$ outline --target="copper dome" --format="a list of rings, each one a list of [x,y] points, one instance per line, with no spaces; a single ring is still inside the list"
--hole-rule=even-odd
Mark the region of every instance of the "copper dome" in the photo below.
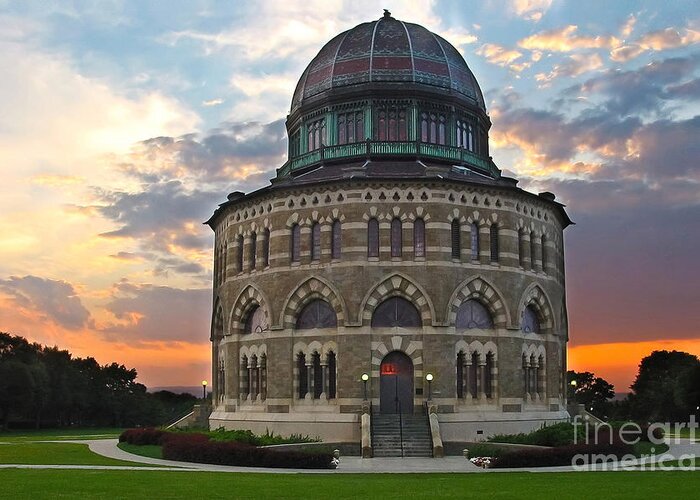
[[[468,103],[485,111],[483,95],[473,74],[456,48],[444,39],[419,25],[396,20],[386,10],[384,16],[378,20],[361,24],[336,36],[324,46],[303,73],[297,85],[292,101],[291,113],[299,108],[304,100],[323,93],[331,89],[376,82],[411,83],[429,88],[436,87],[465,99]]]

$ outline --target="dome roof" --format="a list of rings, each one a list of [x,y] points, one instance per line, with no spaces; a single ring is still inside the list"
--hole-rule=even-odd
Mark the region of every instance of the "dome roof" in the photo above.
[[[291,112],[299,108],[304,100],[332,89],[373,82],[410,83],[440,88],[464,98],[472,105],[485,111],[483,95],[473,74],[456,48],[444,39],[419,25],[396,20],[386,11],[380,20],[361,24],[338,35],[326,44],[308,66],[298,82],[292,101]]]

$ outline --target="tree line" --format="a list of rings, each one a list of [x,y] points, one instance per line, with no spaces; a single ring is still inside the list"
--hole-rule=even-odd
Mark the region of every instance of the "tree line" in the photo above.
[[[0,332],[0,426],[6,430],[11,422],[15,426],[32,427],[95,426],[126,427],[148,425],[161,425],[191,409],[197,399],[189,394],[175,394],[165,390],[148,394],[146,386],[137,382],[137,371],[116,363],[101,365],[92,357],[82,358],[73,356],[69,351],[30,342],[25,338]]]
[[[654,351],[648,356],[642,359],[635,381],[631,386],[632,391],[621,401],[612,401],[615,395],[614,386],[591,372],[581,372],[569,371],[567,379],[569,391],[568,401],[583,404],[588,411],[601,418],[611,420],[632,420],[640,422],[687,422],[691,414],[698,416],[700,412],[700,362],[696,356],[685,352],[660,350]]]

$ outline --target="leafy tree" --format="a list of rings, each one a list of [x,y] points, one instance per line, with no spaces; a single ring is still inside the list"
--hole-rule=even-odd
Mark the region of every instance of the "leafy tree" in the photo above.
[[[30,402],[28,397],[34,389],[34,381],[28,365],[17,359],[0,360],[0,425],[3,429],[7,429],[11,413],[18,413],[26,409]]]
[[[110,425],[115,426],[156,425],[164,423],[183,412],[187,406],[191,407],[196,398],[190,395],[177,395],[163,391],[155,395],[149,394],[145,386],[137,382],[137,371],[116,363],[101,366],[94,358],[74,358],[69,351],[28,342],[25,338],[0,332],[0,426],[7,428],[9,421],[26,423],[33,422],[37,428],[46,422],[56,426],[73,425]]]
[[[590,372],[583,372],[567,371],[567,379],[569,391],[569,399],[583,405],[589,411],[598,416],[606,416],[610,407],[610,400],[615,397],[614,386],[602,378],[596,376]],[[575,385],[570,382],[575,382]]]
[[[631,399],[632,405],[632,412],[635,418],[642,420],[675,422],[687,420],[698,404],[698,380],[700,376],[698,370],[700,362],[696,356],[684,352],[663,350],[653,352],[641,361],[637,377],[631,387],[634,393]]]

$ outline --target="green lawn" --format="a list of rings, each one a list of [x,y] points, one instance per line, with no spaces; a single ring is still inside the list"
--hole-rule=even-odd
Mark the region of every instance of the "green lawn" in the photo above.
[[[86,444],[68,443],[50,443],[24,442],[18,443],[0,444],[0,463],[4,464],[61,465],[102,465],[125,466],[141,466],[146,465],[132,462],[111,459],[91,452]]]
[[[685,438],[690,438],[690,433],[691,429],[685,427],[681,429],[680,428],[680,432],[676,433],[673,428],[672,428],[670,432],[670,436],[675,436],[677,433],[680,437]],[[699,440],[700,440],[700,428],[698,429],[693,429],[694,431],[694,439]]]
[[[0,442],[19,442],[34,441],[57,440],[96,439],[103,439],[116,438],[122,433],[124,429],[107,428],[86,428],[76,429],[66,428],[64,429],[5,431],[0,431]]]
[[[664,443],[658,444],[654,444],[650,442],[645,441],[641,441],[633,445],[634,451],[635,456],[639,457],[653,455],[658,455],[664,453],[670,449],[668,445]]]
[[[114,471],[0,470],[0,498],[63,499],[123,499],[156,497],[160,499],[191,498],[217,499],[222,498],[379,498],[383,500],[396,498],[452,498],[479,497],[502,499],[525,498],[592,499],[651,498],[695,498],[700,484],[700,475],[690,472],[533,473],[444,474],[277,474],[137,471]]]
[[[156,445],[135,445],[127,443],[119,443],[117,447],[129,453],[137,455],[151,458],[162,459],[162,446]]]
[[[700,458],[696,458],[693,460],[684,460],[684,464],[681,464],[679,460],[669,461],[663,462],[664,467],[665,466],[674,467],[684,467],[689,465],[691,466],[700,467]]]

